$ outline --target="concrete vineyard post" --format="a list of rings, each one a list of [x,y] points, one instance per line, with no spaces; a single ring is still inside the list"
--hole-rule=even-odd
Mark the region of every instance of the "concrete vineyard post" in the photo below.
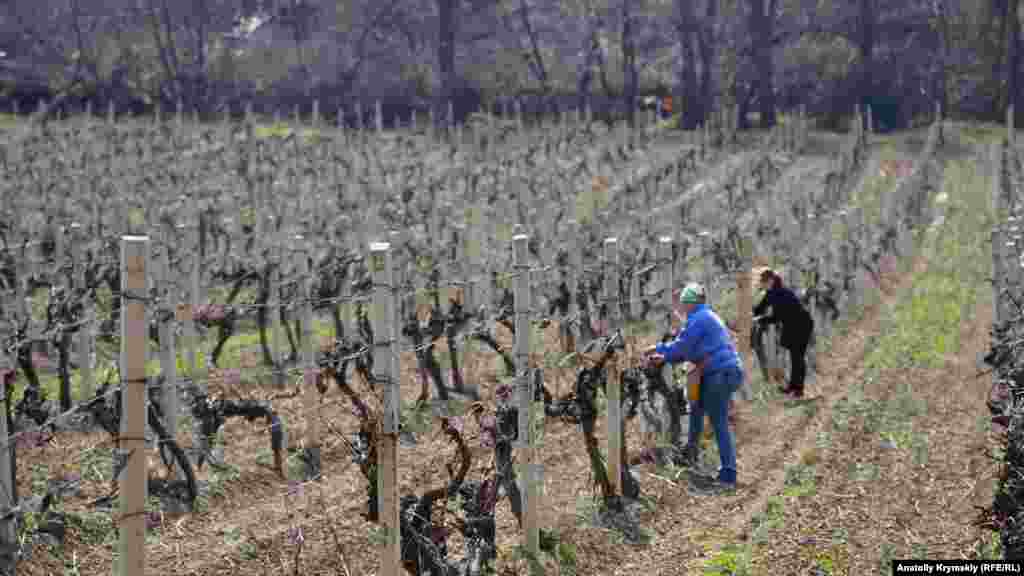
[[[616,494],[622,495],[622,457],[621,374],[614,355],[608,365],[606,396],[607,400],[607,451],[608,473]],[[604,298],[608,312],[606,338],[613,338],[620,325],[619,269],[618,238],[611,237],[604,240]]]
[[[579,235],[581,231],[580,224],[576,219],[568,220],[568,253],[570,265],[568,276],[569,302],[569,314],[572,319],[569,323],[567,334],[570,340],[566,353],[576,353],[584,343],[580,341],[583,332],[577,328],[581,320],[578,316],[581,309],[579,299],[579,279],[582,274],[582,256],[579,246]]]
[[[0,439],[3,443],[3,449],[0,455],[0,511],[4,512],[0,517],[0,545],[9,546],[15,550],[19,544],[17,538],[15,516],[6,514],[15,504],[14,498],[16,485],[13,464],[15,443],[11,437],[6,416],[0,414]],[[16,366],[12,358],[7,355],[5,347],[0,346],[0,406],[7,406],[6,387],[5,379],[8,374],[15,375]],[[12,335],[7,323],[2,323],[0,330],[0,340],[5,341]],[[0,294],[0,302],[6,310],[10,304],[6,295]]]
[[[356,125],[357,147],[361,148],[365,144],[364,136],[365,136],[364,132],[365,124],[364,125],[363,111],[361,101],[357,100],[353,105],[356,121]]]
[[[155,275],[159,273],[159,263],[150,252],[149,256],[150,262],[146,269],[145,288],[145,294],[151,294],[158,280]],[[146,437],[145,450],[150,450],[156,447],[156,436],[149,433]],[[145,325],[148,327],[151,323],[151,307],[148,306],[144,309],[145,313]],[[147,367],[151,359],[152,350],[148,346],[146,352],[145,363]],[[151,228],[147,224],[143,229],[147,230]],[[157,250],[158,254],[161,251]]]
[[[753,241],[751,235],[746,234],[741,237],[740,244],[740,267],[737,273],[737,335],[740,355],[747,371],[753,365],[751,343],[753,297],[752,293]],[[744,400],[750,401],[753,397],[749,377],[744,379],[741,394]]]
[[[1019,291],[1021,284],[1020,247],[1019,241],[1020,237],[1018,226],[1012,226],[1005,247],[1005,257],[1004,272],[1008,272],[1008,279],[1009,285],[1015,288],[1015,293]]]
[[[1000,142],[991,144],[990,153],[991,205],[994,218],[994,223],[991,233],[991,245],[993,260],[993,295],[995,324],[999,325],[1007,319],[1007,309],[1005,301],[1001,294],[1005,284],[1005,266],[1003,257],[1005,240],[1002,224],[1005,217],[1005,208],[1002,187],[1002,147]]]
[[[991,144],[990,154],[991,196],[992,207],[995,220],[997,223],[1002,222],[1005,218],[1008,207],[1004,197],[1004,193],[1002,185],[1003,169],[1003,151],[1001,142],[996,142]]]
[[[866,254],[864,239],[865,241],[863,210],[859,207],[855,207],[848,215],[848,227],[851,246],[853,253],[851,260],[853,283],[851,290],[852,302],[855,308],[860,309],[865,303],[866,271],[862,265],[865,260]]]
[[[1007,191],[1010,197],[1011,206],[1015,206],[1020,200],[1015,194],[1015,190],[1017,179],[1017,156],[1015,132],[1015,116],[1014,107],[1011,103],[1007,110],[1007,149],[1008,155],[1006,161],[1006,166],[1009,178],[1009,188]]]
[[[95,322],[95,307],[90,303],[86,301],[83,305],[84,320],[78,331],[78,358],[80,382],[80,398],[85,399],[93,397],[95,391],[93,370],[95,363],[94,354],[95,346],[93,334]],[[72,241],[71,245],[74,280],[74,286],[77,292],[85,289],[85,266],[82,260],[81,248],[85,241],[84,229],[78,222],[71,223]]]
[[[663,236],[658,239],[658,261],[661,267],[661,280],[663,292],[662,298],[662,305],[663,309],[659,315],[658,336],[660,341],[661,336],[672,332],[672,326],[674,299],[673,294],[674,274],[672,256],[672,238],[668,236]],[[662,365],[662,376],[667,383],[673,383],[671,366],[667,362]]]
[[[478,310],[482,305],[485,309],[491,305],[493,297],[492,289],[491,272],[493,268],[493,263],[491,259],[487,259],[481,263],[478,289],[478,298],[474,304]],[[493,229],[492,225],[489,221],[482,202],[478,208],[480,234],[490,233]],[[493,240],[494,235],[490,234]]]
[[[831,218],[826,221],[825,229],[826,233],[824,252],[824,279],[832,283],[833,287],[833,296],[837,303],[840,296],[841,288],[837,280],[838,278],[837,270],[838,266],[836,247],[836,243],[833,234],[833,230],[834,224]],[[833,327],[833,322],[830,315],[826,327],[826,334],[831,334]]]
[[[485,129],[490,127],[486,125],[481,125],[481,122],[474,122],[471,126],[471,138],[474,145],[474,149],[473,152],[475,160],[482,161],[486,158],[485,139]],[[489,116],[483,120],[489,123]]]
[[[437,140],[437,135],[435,123],[434,107],[432,105],[428,111],[427,138],[428,146],[436,144]]]
[[[445,136],[449,145],[457,148],[456,134],[454,118],[453,103],[452,101],[448,101],[447,106],[447,113],[445,125]]]
[[[713,300],[711,296],[713,292],[713,281],[712,268],[713,264],[712,257],[712,237],[710,231],[705,230],[699,233],[701,245],[701,256],[703,265],[701,283],[704,285],[707,298],[707,304],[711,304]]]
[[[166,428],[173,435],[178,428],[179,402],[174,335],[174,319],[175,301],[172,276],[170,269],[170,260],[171,234],[165,230],[157,278],[163,314],[158,327],[159,335],[161,372],[164,378],[162,402],[162,410]],[[180,468],[175,461],[174,468],[176,475],[182,474]]]
[[[479,202],[475,202],[467,210],[467,225],[466,254],[468,271],[464,293],[464,303],[466,311],[471,314],[475,314],[477,307],[482,303],[479,295],[480,289],[477,284],[481,279],[481,260],[482,256],[480,234],[481,236],[481,218],[482,208]]]
[[[399,360],[394,331],[394,314],[393,269],[390,243],[375,242],[370,244],[370,268],[373,284],[373,307],[372,322],[374,334],[374,353],[373,376],[383,383],[384,395],[381,433],[378,440],[379,468],[377,477],[380,518],[385,531],[385,545],[381,552],[380,571],[381,576],[399,576],[403,573],[401,566],[401,548],[397,475],[397,458],[400,398],[399,393]]]
[[[189,349],[190,377],[192,384],[199,393],[205,393],[207,388],[206,379],[209,367],[203,355],[203,343],[198,330],[197,323],[201,302],[201,266],[199,246],[199,230],[198,217],[192,221],[190,230],[192,237],[192,264],[190,280],[190,312],[186,325],[186,332],[189,343]],[[208,450],[210,439],[204,437],[200,423],[197,419],[193,424],[194,437],[199,441],[195,444],[203,450]]]
[[[319,479],[321,467],[319,407],[319,393],[316,386],[317,372],[316,346],[314,329],[313,298],[313,282],[309,251],[300,247],[305,240],[304,236],[296,234],[293,238],[299,265],[298,271],[302,288],[301,293],[303,301],[301,305],[301,355],[303,366],[303,401],[306,420],[305,450],[308,474],[307,479]]]
[[[634,322],[643,320],[642,316],[642,300],[640,291],[639,276],[639,269],[640,271],[639,261],[636,261],[633,267],[629,282],[628,305],[630,320]]]
[[[282,274],[280,269],[283,265],[282,249],[276,241],[270,252],[276,260],[272,264],[269,282],[268,307],[268,321],[270,333],[270,351],[273,364],[272,380],[275,387],[283,390],[287,385],[287,373],[284,366],[284,350],[287,340],[283,318],[283,306],[280,299]],[[273,235],[278,238],[278,234]]]
[[[403,233],[396,230],[391,230],[388,234],[388,239],[392,252],[392,282],[394,298],[392,303],[394,311],[393,317],[394,321],[394,333],[401,336],[404,319],[403,316],[404,305],[402,297],[404,295],[405,287],[404,264],[398,255],[402,253],[403,247],[405,240]]]
[[[446,262],[445,277],[448,282],[448,292],[446,305],[449,305],[451,301],[456,300],[462,301],[459,297],[459,287],[467,277],[464,255],[465,225],[460,222],[455,222],[451,229],[450,236],[450,243],[446,251]]]
[[[993,263],[993,272],[994,282],[993,287],[994,317],[996,325],[1002,324],[1007,318],[1005,299],[1002,296],[1002,291],[1005,285],[1005,270],[1003,254],[1005,249],[1004,234],[998,223],[991,231],[991,239]]]
[[[811,270],[812,280],[811,287],[819,292],[824,288],[821,281],[822,277],[822,263],[821,252],[816,250],[811,260]],[[808,308],[815,325],[815,332],[820,333],[823,331],[823,323],[820,316],[821,309],[818,306],[818,296],[816,295],[809,299],[809,306]],[[813,213],[810,217],[812,226],[818,218]],[[815,244],[821,245],[816,242]]]
[[[120,423],[119,454],[127,460],[119,476],[120,495],[119,542],[118,565],[115,574],[119,576],[137,576],[145,573],[145,540],[146,462],[144,449],[146,426],[146,352],[148,341],[145,315],[146,271],[149,252],[149,238],[144,236],[126,236],[121,238],[121,345],[122,411]]]
[[[1015,120],[1014,105],[1010,104],[1007,109],[1006,114],[1007,133],[1009,149],[1014,151],[1015,143]]]
[[[537,488],[534,481],[534,450],[531,426],[534,417],[532,381],[529,362],[530,340],[530,278],[527,249],[529,237],[524,234],[517,234],[512,238],[515,276],[513,305],[514,309],[515,341],[514,346],[516,369],[516,387],[518,394],[518,431],[516,447],[523,455],[522,463],[524,480],[526,484],[525,497],[524,537],[527,551],[535,556],[539,554],[539,529],[537,521]]]
[[[659,340],[662,335],[671,333],[672,327],[674,300],[673,296],[674,280],[674,263],[672,258],[673,240],[671,236],[662,236],[658,238],[657,253],[657,259],[661,273],[661,281],[663,293],[661,298],[662,302],[658,322]]]
[[[20,257],[16,258],[15,267],[16,283],[15,281],[16,298],[16,302],[13,308],[17,311],[16,316],[20,321],[24,321],[27,325],[27,337],[32,340],[36,339],[38,331],[36,324],[32,318],[29,300],[31,297],[31,290],[29,289],[28,280],[32,272],[32,262],[35,260],[27,256],[24,250],[20,250]],[[34,342],[29,345],[34,346]]]

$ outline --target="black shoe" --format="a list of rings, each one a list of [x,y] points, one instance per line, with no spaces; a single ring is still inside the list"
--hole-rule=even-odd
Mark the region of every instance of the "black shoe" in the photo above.
[[[695,447],[687,446],[680,450],[677,459],[677,463],[678,467],[695,468],[699,461],[699,452]]]
[[[689,479],[688,492],[692,495],[701,496],[705,496],[736,493],[736,483],[726,483],[716,478],[698,474],[691,474]]]
[[[785,395],[792,399],[801,399],[805,396],[803,390],[799,389],[792,389]]]

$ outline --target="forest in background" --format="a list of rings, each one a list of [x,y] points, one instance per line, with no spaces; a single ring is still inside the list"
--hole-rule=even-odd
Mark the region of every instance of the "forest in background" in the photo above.
[[[248,104],[259,113],[311,111],[314,99],[327,117],[342,108],[353,122],[356,101],[367,109],[381,100],[386,124],[432,110],[441,122],[451,101],[457,121],[480,108],[493,110],[517,100],[526,114],[590,106],[598,116],[633,119],[639,95],[673,93],[683,129],[701,125],[713,110],[733,110],[742,129],[753,123],[768,127],[801,104],[827,129],[844,129],[857,104],[872,107],[877,130],[900,129],[931,116],[938,101],[947,117],[1002,120],[1007,106],[1014,103],[1020,123],[1023,2],[1017,0],[689,0],[331,0],[0,0],[0,107],[30,111],[46,100],[50,111],[66,113],[113,104],[124,113],[151,113],[157,105],[171,111],[179,104],[203,118],[241,114]]]

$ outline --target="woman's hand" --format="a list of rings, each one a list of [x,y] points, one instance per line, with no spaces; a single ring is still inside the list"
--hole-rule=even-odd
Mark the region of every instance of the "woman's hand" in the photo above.
[[[646,356],[646,360],[649,365],[657,366],[663,364],[665,360],[664,355],[656,353],[652,353]]]

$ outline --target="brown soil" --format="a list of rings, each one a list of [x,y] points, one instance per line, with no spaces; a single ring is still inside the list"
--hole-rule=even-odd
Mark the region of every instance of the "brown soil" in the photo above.
[[[780,526],[768,533],[767,542],[755,548],[755,573],[764,573],[768,568],[794,574],[810,574],[823,557],[830,558],[835,574],[862,574],[877,571],[879,558],[970,558],[989,534],[971,526],[978,507],[990,505],[998,466],[986,453],[994,439],[978,429],[979,418],[984,418],[990,378],[976,376],[976,358],[987,349],[992,315],[991,304],[980,305],[961,329],[961,353],[946,359],[944,367],[933,369],[890,369],[865,384],[865,398],[884,402],[896,398],[903,385],[912,383],[915,398],[927,408],[907,419],[915,432],[927,440],[925,458],[909,439],[892,447],[883,445],[878,430],[872,430],[863,416],[853,418],[844,432],[832,432],[828,446],[815,448],[813,434],[798,453],[805,462],[817,462],[814,495],[785,496]],[[829,430],[832,424],[825,420],[817,422],[810,430]],[[749,523],[734,522],[737,533],[749,529]],[[859,470],[878,470],[874,477],[855,474]],[[860,370],[851,370],[844,380],[861,377]]]

